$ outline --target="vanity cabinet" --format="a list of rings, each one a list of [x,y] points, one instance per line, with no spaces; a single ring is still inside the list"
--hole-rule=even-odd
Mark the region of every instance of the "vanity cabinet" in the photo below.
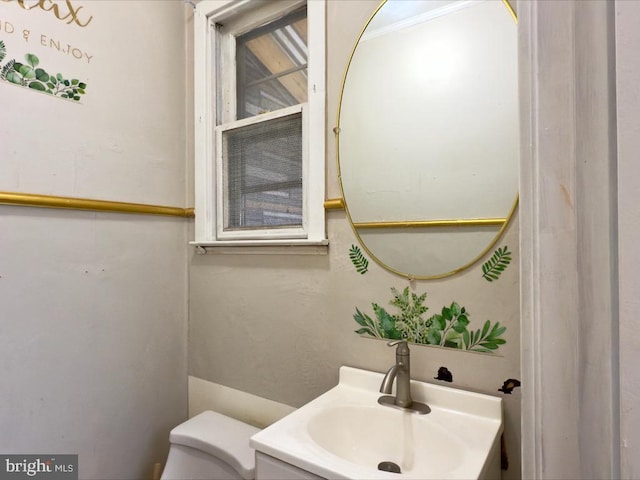
[[[260,452],[256,451],[256,480],[325,480],[324,478],[292,465]]]

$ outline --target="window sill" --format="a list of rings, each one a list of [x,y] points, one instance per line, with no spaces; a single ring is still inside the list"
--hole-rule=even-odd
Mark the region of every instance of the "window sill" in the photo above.
[[[275,254],[278,255],[328,255],[328,240],[315,241],[303,239],[290,239],[288,240],[265,240],[229,241],[203,242],[194,241],[189,244],[196,246],[195,252],[202,255],[207,254],[239,254],[244,255],[248,254],[265,255]]]

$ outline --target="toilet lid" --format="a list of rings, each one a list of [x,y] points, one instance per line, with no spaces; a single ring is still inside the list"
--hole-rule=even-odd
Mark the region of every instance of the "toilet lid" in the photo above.
[[[234,468],[245,480],[252,480],[255,476],[255,450],[249,446],[249,438],[260,431],[260,429],[213,411],[205,411],[174,428],[170,433],[170,443],[179,444],[200,450],[224,461]]]

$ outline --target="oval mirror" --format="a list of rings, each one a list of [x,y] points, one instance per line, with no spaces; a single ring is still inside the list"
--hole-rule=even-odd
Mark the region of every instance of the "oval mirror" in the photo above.
[[[363,247],[375,261],[395,273],[418,279],[438,278],[453,274],[475,263],[498,241],[516,208],[518,192],[519,139],[517,57],[517,30],[514,12],[506,1],[484,0],[388,0],[381,5],[365,27],[349,60],[341,94],[336,132],[338,156],[338,173],[347,215]]]

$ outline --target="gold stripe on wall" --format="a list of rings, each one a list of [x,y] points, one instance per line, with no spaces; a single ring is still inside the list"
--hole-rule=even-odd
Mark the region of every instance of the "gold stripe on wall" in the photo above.
[[[324,205],[325,210],[342,209],[344,209],[344,203],[342,198],[335,198],[333,199],[329,199],[325,200]]]
[[[505,218],[476,218],[474,219],[452,219],[430,220],[403,221],[383,222],[355,222],[354,226],[358,228],[367,229],[407,228],[451,227],[491,226],[503,226],[506,220]]]
[[[194,208],[186,208],[101,200],[47,195],[10,192],[0,192],[0,205],[14,205],[34,207],[66,209],[113,212],[122,213],[172,216],[191,218],[195,217]],[[353,225],[358,228],[414,228],[437,227],[504,225],[505,218],[483,218],[476,219],[435,220],[417,221],[377,222],[360,222]],[[340,198],[325,200],[324,205],[325,210],[344,209],[344,201]]]
[[[177,207],[110,201],[69,197],[22,193],[8,192],[0,192],[0,204],[50,208],[99,211],[136,214],[159,215],[185,217],[194,217],[194,209]]]

